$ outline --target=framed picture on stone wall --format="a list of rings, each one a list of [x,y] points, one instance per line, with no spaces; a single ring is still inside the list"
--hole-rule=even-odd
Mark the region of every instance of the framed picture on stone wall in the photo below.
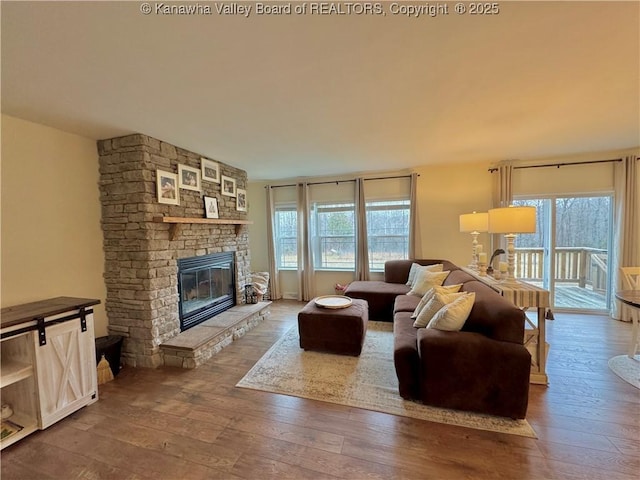
[[[217,202],[217,198],[212,197],[204,196],[204,200],[205,218],[211,218],[215,219],[219,218],[219,214]]]
[[[236,196],[236,180],[232,178],[221,175],[221,191],[222,195],[234,197]]]
[[[179,163],[178,170],[179,187],[183,189],[191,190],[196,191],[201,191],[201,183],[200,170]]]
[[[237,210],[240,211],[246,212],[247,210],[246,190],[237,188],[237,198],[236,196],[237,201]]]
[[[179,198],[178,177],[176,174],[160,170],[157,170],[157,195],[159,203],[166,204],[179,205]]]
[[[220,183],[220,177],[219,164],[213,161],[201,157],[201,162],[202,180],[211,182]]]

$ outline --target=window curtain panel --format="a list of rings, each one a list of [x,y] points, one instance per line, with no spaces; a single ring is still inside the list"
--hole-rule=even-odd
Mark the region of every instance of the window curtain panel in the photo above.
[[[638,155],[632,155],[622,159],[622,161],[617,163],[614,168],[614,238],[612,266],[612,292],[624,289],[624,284],[619,267],[640,266],[640,198],[638,194]],[[611,316],[616,319],[631,322],[631,307],[616,300],[612,304]]]
[[[509,162],[503,162],[495,167],[497,171],[493,178],[492,192],[493,194],[492,202],[493,208],[497,208],[508,207],[513,202],[512,179],[513,165]],[[498,248],[502,248],[506,250],[506,244],[500,234],[491,234],[492,251]]]
[[[298,256],[298,301],[308,301],[315,297],[315,287],[312,244],[311,240],[310,221],[311,216],[309,198],[309,187],[308,183],[298,183],[297,189],[298,246],[297,244]]]
[[[271,300],[277,300],[283,298],[280,290],[279,273],[277,266],[274,230],[275,216],[275,211],[273,193],[273,189],[269,184],[266,188],[266,203],[267,225],[267,241],[268,269],[270,278]]]
[[[356,280],[369,280],[370,274],[367,235],[367,229],[366,208],[364,186],[364,178],[357,178],[355,184],[355,210],[356,224],[355,228],[356,252],[355,266],[356,270]]]
[[[410,195],[409,226],[408,259],[416,259],[416,251],[417,215],[417,183],[418,173],[412,173],[410,177]]]

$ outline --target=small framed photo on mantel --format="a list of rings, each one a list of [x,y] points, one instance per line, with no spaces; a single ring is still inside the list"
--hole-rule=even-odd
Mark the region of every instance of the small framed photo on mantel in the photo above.
[[[222,186],[221,191],[222,195],[234,197],[236,196],[236,180],[232,178],[222,175],[221,178],[221,182]]]
[[[197,191],[201,191],[201,183],[200,170],[179,163],[178,169],[179,187],[183,189]]]
[[[204,200],[205,218],[211,219],[215,219],[219,218],[219,214],[217,202],[217,198],[213,197],[203,196]]]
[[[237,211],[247,212],[247,201],[246,197],[247,193],[246,190],[237,188],[237,198],[236,196],[237,203],[236,207]]]
[[[213,161],[209,160],[205,158],[201,158],[201,162],[202,180],[216,183],[220,183],[220,177],[219,164]]]
[[[177,174],[160,170],[156,170],[157,176],[156,182],[157,184],[157,192],[158,202],[162,204],[179,205],[179,199],[178,178]]]

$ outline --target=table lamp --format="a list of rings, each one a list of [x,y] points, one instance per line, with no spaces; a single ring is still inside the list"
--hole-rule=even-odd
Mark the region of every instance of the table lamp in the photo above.
[[[488,216],[487,212],[479,213],[475,212],[468,214],[461,214],[459,218],[460,232],[469,232],[472,236],[472,262],[468,267],[477,271],[478,255],[478,243],[477,239],[480,232],[487,232],[488,228]]]
[[[507,278],[502,282],[506,284],[517,284],[518,282],[515,277],[515,238],[518,233],[536,233],[536,208],[531,206],[509,206],[509,207],[490,209],[488,212],[488,233],[503,233],[507,242]]]

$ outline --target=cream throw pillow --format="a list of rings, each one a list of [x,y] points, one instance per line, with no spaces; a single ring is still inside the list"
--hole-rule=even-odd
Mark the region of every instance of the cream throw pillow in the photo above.
[[[450,272],[449,271],[435,272],[424,270],[419,270],[412,285],[411,290],[406,294],[411,295],[422,296],[431,288],[435,286],[441,286],[444,281]]]
[[[440,272],[443,270],[443,264],[435,264],[424,266],[417,263],[413,263],[411,267],[406,285],[412,285],[415,279],[417,272],[421,270]]]
[[[456,299],[451,303],[444,305],[433,317],[428,324],[426,328],[431,328],[448,331],[460,331],[464,325],[472,309],[475,299],[475,292],[462,292],[462,296]]]
[[[455,293],[460,291],[462,284],[453,284],[455,285],[441,286],[436,286],[427,291],[422,298],[413,313],[411,317],[413,319],[417,318],[418,315],[422,309],[426,304],[433,297],[435,293]]]
[[[440,311],[445,306],[453,302],[458,298],[466,294],[465,292],[455,293],[448,293],[436,292],[433,296],[422,309],[414,322],[413,326],[416,328],[423,328],[428,325],[436,313]]]

